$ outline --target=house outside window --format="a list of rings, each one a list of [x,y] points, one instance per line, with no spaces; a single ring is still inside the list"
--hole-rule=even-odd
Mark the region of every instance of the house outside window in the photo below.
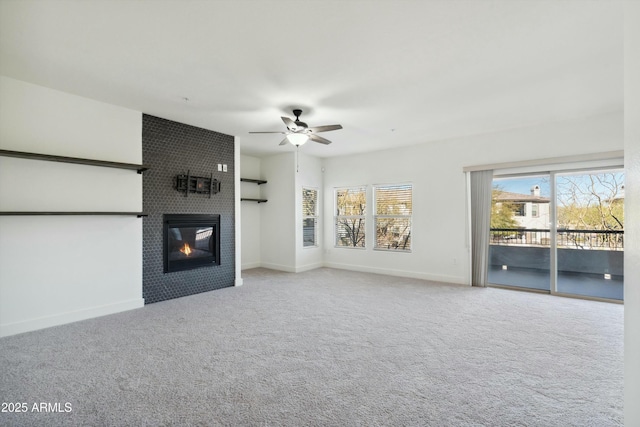
[[[302,188],[302,206],[303,226],[302,224],[303,232],[303,247],[317,247],[317,239],[318,209],[317,205],[318,197],[318,192],[316,189],[306,188]]]
[[[412,206],[412,184],[395,184],[393,185],[378,185],[374,186],[374,192],[375,214],[374,218],[376,235],[375,249],[384,250],[404,251],[409,252],[411,248]]]
[[[492,218],[501,210],[505,211],[509,217],[512,216],[515,224],[506,225],[492,225],[493,228],[514,228],[545,229],[549,227],[550,216],[549,209],[550,201],[549,197],[540,195],[540,186],[536,185],[531,188],[530,194],[524,194],[504,191],[499,188],[494,188],[492,199],[496,213],[492,214]]]
[[[365,248],[366,204],[366,186],[357,186],[359,187],[339,188],[335,190],[335,247]]]

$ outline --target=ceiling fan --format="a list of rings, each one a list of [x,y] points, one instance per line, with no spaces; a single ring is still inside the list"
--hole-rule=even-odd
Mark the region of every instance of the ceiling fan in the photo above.
[[[287,117],[281,117],[287,128],[287,131],[277,132],[248,132],[253,134],[268,133],[274,133],[285,134],[286,136],[279,145],[284,145],[288,142],[298,147],[306,142],[310,140],[327,145],[331,143],[331,141],[318,135],[316,133],[342,129],[342,126],[338,124],[334,125],[330,125],[310,127],[299,119],[300,115],[302,114],[302,110],[298,109],[294,109],[293,114],[297,117],[293,120]]]

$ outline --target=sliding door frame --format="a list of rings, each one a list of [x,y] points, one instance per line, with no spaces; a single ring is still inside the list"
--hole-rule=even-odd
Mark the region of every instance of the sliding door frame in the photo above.
[[[600,171],[608,169],[624,169],[624,156],[622,151],[615,151],[572,157],[564,157],[527,161],[465,167],[463,171],[469,175],[472,171],[492,169],[494,178],[506,178],[522,176],[543,175],[548,175],[550,182],[550,222],[549,226],[550,234],[550,295],[623,304],[625,300],[621,300],[558,292],[557,287],[558,278],[557,273],[558,262],[557,241],[557,174],[571,172],[580,173],[578,172]],[[467,217],[468,223],[466,227],[470,228],[472,214],[469,209]],[[514,287],[517,289],[536,292],[532,289]]]

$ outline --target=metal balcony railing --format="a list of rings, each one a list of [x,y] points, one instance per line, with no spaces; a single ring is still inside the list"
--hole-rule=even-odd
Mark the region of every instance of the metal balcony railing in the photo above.
[[[579,230],[557,229],[557,247],[571,249],[601,250],[624,251],[624,230]],[[520,229],[492,228],[490,231],[490,244],[495,245],[532,246],[550,246],[550,229]]]

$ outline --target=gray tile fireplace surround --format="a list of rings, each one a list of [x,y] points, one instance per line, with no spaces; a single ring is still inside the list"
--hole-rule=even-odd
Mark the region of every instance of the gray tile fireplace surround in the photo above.
[[[143,209],[149,216],[143,220],[143,298],[147,304],[227,287],[234,285],[235,272],[234,141],[232,136],[143,114],[143,132],[142,137],[143,163],[149,166],[143,177]],[[220,246],[220,265],[211,265],[190,270],[163,273],[163,214],[219,214],[221,223]],[[174,188],[175,175],[188,173],[197,176],[211,176],[221,182],[221,191],[211,196],[191,193],[186,196]],[[227,172],[218,172],[217,164],[227,164]]]

